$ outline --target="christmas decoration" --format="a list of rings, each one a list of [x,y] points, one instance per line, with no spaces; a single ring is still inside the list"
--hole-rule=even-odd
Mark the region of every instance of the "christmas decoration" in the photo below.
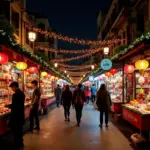
[[[24,62],[19,62],[16,64],[16,68],[23,71],[24,70],[27,68],[27,64]]]
[[[125,65],[124,70],[125,73],[130,74],[128,73],[133,73],[135,69],[133,65]]]
[[[4,53],[0,53],[0,64],[6,64],[8,61],[8,56]]]
[[[137,60],[139,61],[135,62],[135,65],[136,69],[140,70],[144,70],[148,68],[149,66],[149,62],[147,60],[143,59],[144,60]]]

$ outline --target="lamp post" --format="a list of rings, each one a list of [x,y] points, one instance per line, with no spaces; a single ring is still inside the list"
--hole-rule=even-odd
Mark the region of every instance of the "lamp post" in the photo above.
[[[31,30],[28,34],[28,38],[30,42],[33,42],[33,50],[35,54],[34,43],[36,39],[36,33],[32,31]]]
[[[103,51],[105,55],[108,55],[109,53],[109,47],[104,47],[104,50]]]

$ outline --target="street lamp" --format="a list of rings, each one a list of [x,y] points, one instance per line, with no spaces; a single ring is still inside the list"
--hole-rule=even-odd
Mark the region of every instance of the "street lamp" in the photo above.
[[[58,67],[58,63],[56,63],[54,65],[56,69]]]
[[[34,42],[36,39],[36,33],[32,31],[31,30],[28,34],[28,37],[31,42]]]
[[[108,55],[109,53],[109,47],[104,47],[104,51],[103,51],[105,55]]]
[[[94,70],[95,68],[95,66],[93,65],[91,65],[91,69]]]

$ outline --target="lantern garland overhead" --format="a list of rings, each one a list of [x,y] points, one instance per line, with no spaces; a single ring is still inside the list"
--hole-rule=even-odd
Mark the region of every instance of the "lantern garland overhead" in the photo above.
[[[126,38],[124,39],[115,39],[111,40],[97,41],[85,40],[76,38],[72,38],[67,36],[64,36],[60,34],[58,34],[54,32],[50,32],[43,30],[42,30],[38,28],[33,27],[33,25],[28,25],[30,24],[25,23],[26,27],[30,30],[32,30],[36,32],[41,33],[43,35],[47,35],[45,36],[56,38],[60,40],[66,41],[66,42],[78,44],[85,45],[104,45],[108,44],[107,45],[116,43],[124,41],[128,40]]]
[[[135,64],[136,69],[140,70],[144,70],[148,68],[149,66],[149,62],[147,60],[143,59],[144,60],[138,60]]]

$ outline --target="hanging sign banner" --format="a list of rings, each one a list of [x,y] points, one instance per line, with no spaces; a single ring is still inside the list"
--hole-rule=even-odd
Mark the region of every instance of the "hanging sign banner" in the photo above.
[[[110,70],[112,67],[112,61],[109,59],[103,59],[100,64],[101,68],[104,70]]]

